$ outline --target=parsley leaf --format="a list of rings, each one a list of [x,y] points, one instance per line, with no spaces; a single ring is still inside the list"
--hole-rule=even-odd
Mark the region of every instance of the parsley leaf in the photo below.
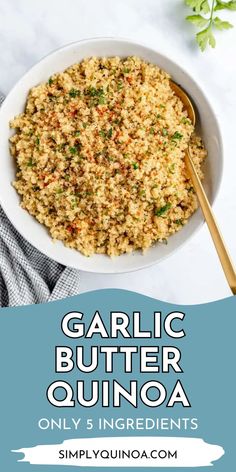
[[[172,135],[171,140],[173,141],[182,139],[183,135],[177,131]]]
[[[215,27],[219,30],[221,30],[233,28],[233,25],[227,21],[223,21],[219,19],[221,18],[216,17],[213,22]]]
[[[110,139],[111,138],[113,133],[113,129],[111,127],[107,133],[107,137]]]
[[[77,148],[75,147],[70,147],[69,150],[72,155],[75,155],[77,152]]]
[[[230,22],[222,20],[219,17],[215,16],[215,12],[219,10],[227,9],[232,11],[236,11],[236,0],[232,0],[227,2],[219,0],[211,0],[211,2],[206,0],[185,0],[185,4],[191,8],[197,14],[187,16],[185,19],[199,28],[203,28],[204,29],[196,34],[196,40],[202,52],[206,49],[207,45],[209,45],[213,48],[215,48],[216,42],[213,32],[214,29],[219,30],[227,30],[232,28],[233,26]],[[210,16],[203,16],[207,14],[208,12]]]
[[[209,25],[209,27],[198,33],[197,32],[196,39],[198,44],[202,52],[206,49],[208,43],[213,49],[215,47],[216,43],[214,36],[212,32],[212,29]]]
[[[155,210],[155,216],[161,217],[164,214],[171,208],[171,203],[167,202],[169,203],[167,203],[162,207],[158,208],[160,209]]]
[[[205,27],[208,23],[209,20],[200,15],[191,15],[186,17],[186,20],[190,22],[196,26],[202,28],[200,27]]]
[[[31,157],[27,163],[27,167],[32,167],[36,166],[36,162],[35,164],[32,159]]]
[[[201,12],[202,11],[204,13],[208,13],[210,10],[209,2],[206,0],[185,0],[185,4],[190,7],[197,13]]]
[[[86,94],[92,97],[100,97],[104,95],[104,91],[102,87],[101,87],[97,89],[94,87],[89,87],[86,92]]]
[[[233,11],[236,11],[236,1],[230,1],[226,2],[218,0],[216,0],[216,4],[217,3],[214,9],[214,11],[226,9]]]
[[[80,96],[81,92],[79,90],[72,88],[69,92],[70,97],[75,98],[79,96]]]
[[[100,130],[99,133],[100,136],[104,138],[106,137],[106,132],[104,130]]]

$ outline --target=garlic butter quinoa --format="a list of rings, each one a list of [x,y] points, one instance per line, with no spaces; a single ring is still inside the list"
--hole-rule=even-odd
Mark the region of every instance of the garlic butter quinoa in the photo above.
[[[156,66],[145,62],[136,56],[123,59],[118,57],[104,58],[92,57],[70,67],[65,72],[54,74],[48,81],[31,89],[27,98],[25,112],[13,119],[9,125],[17,130],[11,139],[11,152],[17,162],[17,172],[14,186],[21,196],[21,206],[48,228],[53,239],[61,240],[65,245],[78,250],[87,256],[97,253],[104,253],[113,256],[139,249],[145,250],[156,242],[167,242],[168,237],[182,228],[197,207],[197,199],[185,168],[184,155],[190,140],[192,156],[198,172],[202,179],[201,165],[207,154],[200,137],[196,135],[180,100],[171,89],[168,74]]]

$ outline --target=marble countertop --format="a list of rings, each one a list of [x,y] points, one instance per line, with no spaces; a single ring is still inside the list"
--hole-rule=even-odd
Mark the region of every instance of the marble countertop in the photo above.
[[[236,261],[236,246],[235,242],[236,226],[235,222],[236,212],[236,171],[235,126],[236,92],[234,84],[236,73],[235,48],[236,40],[236,13],[221,14],[235,24],[235,28],[227,32],[217,34],[217,48],[208,50],[203,55],[196,47],[193,40],[194,28],[185,22],[184,17],[191,12],[183,5],[183,0],[54,0],[12,0],[8,2],[0,0],[0,16],[1,20],[0,39],[1,48],[0,89],[6,94],[24,72],[42,57],[54,49],[73,41],[96,36],[120,36],[143,42],[157,49],[179,63],[196,79],[206,92],[219,118],[224,141],[225,161],[223,181],[217,201],[214,206],[215,213],[233,259]],[[81,273],[81,291],[112,287],[132,290],[170,302],[185,304],[203,303],[230,296],[230,291],[205,224],[198,234],[174,255],[161,263],[150,268],[134,273],[110,276]]]

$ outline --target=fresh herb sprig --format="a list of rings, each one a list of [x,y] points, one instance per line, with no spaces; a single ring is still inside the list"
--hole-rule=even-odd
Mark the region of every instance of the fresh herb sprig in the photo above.
[[[193,9],[195,15],[190,15],[186,17],[186,20],[190,22],[199,28],[204,28],[196,34],[196,40],[202,52],[206,49],[207,45],[209,45],[213,48],[215,48],[216,42],[214,34],[214,30],[227,30],[233,27],[231,23],[227,21],[222,20],[215,14],[219,10],[225,10],[236,11],[236,0],[227,1],[215,0],[185,0],[186,5]]]

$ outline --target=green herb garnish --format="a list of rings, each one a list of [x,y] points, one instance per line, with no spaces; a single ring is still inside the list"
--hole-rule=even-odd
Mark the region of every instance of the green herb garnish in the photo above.
[[[181,119],[181,123],[186,124],[191,124],[191,122],[188,118],[184,117]]]
[[[152,126],[150,129],[150,134],[152,134],[152,136],[155,132],[155,130]]]
[[[205,50],[208,44],[213,48],[215,48],[216,42],[213,32],[216,30],[227,30],[233,27],[233,25],[227,21],[222,20],[216,16],[216,11],[225,9],[226,10],[236,11],[236,1],[227,1],[227,2],[219,0],[185,0],[186,5],[193,9],[194,15],[187,16],[186,20],[190,22],[195,26],[199,28],[203,28],[204,29],[196,34],[196,40],[202,52]]]
[[[100,130],[99,133],[100,136],[104,138],[106,138],[106,132],[104,130]]]
[[[40,140],[37,136],[36,141],[36,145],[39,146],[40,142]]]
[[[100,96],[104,95],[104,91],[102,87],[101,87],[97,89],[94,87],[90,87],[85,91],[86,95],[88,95],[92,97],[102,97]]]
[[[118,81],[117,86],[118,91],[120,91],[123,87],[123,83],[120,81]]]
[[[62,188],[58,188],[57,190],[56,188],[56,194],[60,194],[63,193],[63,189]]]
[[[75,155],[76,154],[78,150],[77,147],[70,147],[69,150],[72,155]]]
[[[165,128],[162,129],[162,134],[163,136],[167,136],[168,134],[168,130]]]
[[[175,169],[176,164],[174,163],[170,165],[169,167],[169,171],[172,175],[173,173],[174,175]]]
[[[182,139],[183,135],[177,131],[172,135],[171,140],[173,141]]]
[[[98,101],[99,105],[102,105],[106,103],[106,100],[104,96],[100,96]]]
[[[155,211],[155,215],[159,217],[166,213],[171,207],[171,203],[168,202],[167,204],[162,207],[161,207]]]
[[[72,88],[69,93],[70,97],[75,98],[79,96],[80,96],[81,93],[78,89]]]
[[[113,133],[113,129],[111,127],[107,133],[107,137],[110,139],[111,138]]]
[[[136,170],[137,170],[139,166],[138,167],[138,163],[134,163],[132,164],[135,171]]]
[[[32,159],[31,157],[27,163],[27,167],[32,167],[36,166],[36,162],[35,164]]]
[[[105,139],[105,138],[109,138],[109,140],[112,136],[113,132],[113,128],[110,128],[107,133],[105,130],[101,130],[99,131],[99,135]]]
[[[76,130],[78,131],[75,131],[75,136],[77,136],[77,137],[81,134],[80,130]]]
[[[129,73],[130,71],[130,69],[128,68],[124,68],[123,71],[125,73]]]
[[[48,84],[51,86],[53,83],[53,79],[50,77],[48,81]]]
[[[183,220],[181,219],[177,219],[173,222],[178,225],[183,225]]]

